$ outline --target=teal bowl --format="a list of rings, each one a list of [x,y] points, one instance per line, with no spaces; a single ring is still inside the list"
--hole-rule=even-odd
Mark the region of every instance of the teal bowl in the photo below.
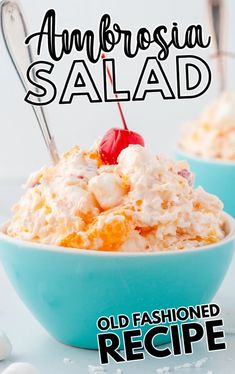
[[[215,160],[201,158],[197,156],[192,155],[184,151],[179,148],[177,148],[175,153],[177,160],[186,160],[189,164],[192,171],[196,175],[195,186],[201,186],[208,192],[213,194],[217,196],[221,199],[224,204],[224,210],[235,218],[235,162]]]
[[[54,338],[68,345],[84,348],[97,349],[97,319],[102,316],[116,316],[120,314],[125,314],[130,317],[133,312],[151,312],[157,309],[177,308],[183,306],[194,306],[210,302],[218,289],[225,275],[233,256],[235,232],[234,220],[226,215],[227,235],[225,239],[219,243],[197,249],[180,250],[166,252],[144,253],[120,253],[91,251],[43,245],[22,241],[9,237],[3,233],[0,234],[0,257],[6,272],[17,292],[25,304],[36,318]],[[160,335],[156,343],[160,345],[169,341],[169,336]],[[152,326],[142,328],[143,333]],[[122,330],[114,331],[121,336]]]

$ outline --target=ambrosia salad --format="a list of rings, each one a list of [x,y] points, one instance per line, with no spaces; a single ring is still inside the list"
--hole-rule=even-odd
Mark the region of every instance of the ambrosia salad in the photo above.
[[[165,251],[175,249],[181,250],[194,247],[199,247],[219,241],[225,237],[223,208],[222,204],[218,198],[205,192],[202,188],[193,189],[193,176],[185,162],[176,162],[157,156],[153,156],[142,145],[131,145],[120,152],[116,165],[107,165],[103,163],[97,145],[87,152],[76,146],[62,156],[57,165],[43,168],[34,174],[30,176],[25,187],[26,192],[14,208],[14,215],[7,228],[7,235],[25,240],[61,246],[79,248],[89,250],[137,252],[135,251]]]
[[[226,92],[221,95],[212,105],[208,107],[199,119],[194,122],[186,124],[186,125],[183,129],[181,138],[179,142],[180,147],[189,153],[200,156],[205,158],[231,161],[235,161],[235,93],[230,93]]]

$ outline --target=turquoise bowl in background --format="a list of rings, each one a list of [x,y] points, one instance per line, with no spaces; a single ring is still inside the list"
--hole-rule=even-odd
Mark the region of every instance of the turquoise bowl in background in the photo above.
[[[97,349],[97,336],[99,332],[96,326],[97,319],[102,316],[125,314],[130,317],[133,312],[151,312],[157,309],[177,308],[183,306],[193,306],[210,302],[218,289],[226,273],[233,255],[235,231],[234,220],[227,215],[227,237],[222,241],[216,244],[200,248],[181,251],[147,253],[125,253],[103,252],[64,248],[26,242],[11,238],[2,233],[0,235],[0,257],[6,272],[20,297],[36,318],[53,337],[66,344],[83,348]],[[169,341],[169,337],[160,335],[156,343],[161,344]],[[117,332],[121,336],[121,329]]]
[[[185,160],[189,163],[191,171],[196,174],[195,186],[201,186],[208,192],[218,196],[224,204],[224,210],[235,218],[235,162],[215,160],[201,158],[197,156],[192,155],[184,151],[177,147],[176,152],[176,160]]]

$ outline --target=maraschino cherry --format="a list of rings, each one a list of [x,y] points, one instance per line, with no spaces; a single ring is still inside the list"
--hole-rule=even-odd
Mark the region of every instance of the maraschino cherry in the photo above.
[[[99,148],[100,155],[104,163],[112,165],[117,163],[117,159],[122,150],[126,148],[132,144],[138,144],[144,147],[144,140],[142,136],[135,132],[129,130],[123,113],[121,105],[119,101],[117,101],[118,107],[124,128],[112,128],[106,133],[101,141]],[[110,81],[113,86],[113,81],[111,73],[107,66],[107,73]],[[102,54],[102,59],[104,59],[106,55]],[[118,96],[116,93],[115,96],[118,100]]]

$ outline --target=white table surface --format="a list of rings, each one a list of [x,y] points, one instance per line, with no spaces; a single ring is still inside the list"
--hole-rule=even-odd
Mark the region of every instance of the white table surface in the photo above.
[[[88,365],[99,365],[98,353],[94,351],[78,349],[69,347],[57,342],[52,338],[45,331],[26,308],[18,297],[7,278],[1,264],[0,267],[0,328],[6,332],[10,339],[13,346],[13,353],[9,361],[0,362],[0,374],[10,362],[23,361],[29,362],[36,366],[41,374],[84,374],[88,373]],[[179,365],[190,362],[191,363],[207,356],[208,360],[201,368],[182,369],[174,372],[181,374],[207,374],[209,370],[214,374],[235,374],[235,368],[235,257],[222,286],[216,296],[214,301],[220,305],[223,313],[225,325],[227,349],[226,351],[209,353],[206,351],[205,342],[196,344],[193,356],[172,357],[161,360],[148,357],[143,361],[132,363],[125,363],[120,365],[112,364],[106,367],[106,373],[115,374],[117,368],[121,368],[124,374],[147,374],[156,373],[156,369],[168,366],[172,368]],[[0,181],[0,218],[2,222],[9,214],[9,208],[15,200],[17,200],[20,192],[17,186],[20,182],[10,181],[6,182]],[[64,364],[64,358],[72,359],[73,363]]]

